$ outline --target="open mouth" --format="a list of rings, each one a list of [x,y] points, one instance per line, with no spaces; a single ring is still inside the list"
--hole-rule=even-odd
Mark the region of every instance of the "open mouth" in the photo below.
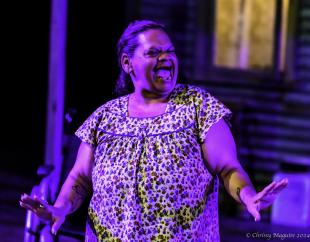
[[[164,81],[168,81],[172,80],[173,72],[172,70],[172,66],[160,66],[156,68],[155,67],[155,71],[156,77]]]

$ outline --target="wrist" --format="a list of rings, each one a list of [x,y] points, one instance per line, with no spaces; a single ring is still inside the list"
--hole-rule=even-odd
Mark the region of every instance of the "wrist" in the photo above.
[[[65,215],[67,215],[71,213],[72,209],[72,203],[70,201],[66,201],[65,203],[65,201],[61,202],[60,201],[56,201],[54,205],[55,208],[58,208],[62,210]]]

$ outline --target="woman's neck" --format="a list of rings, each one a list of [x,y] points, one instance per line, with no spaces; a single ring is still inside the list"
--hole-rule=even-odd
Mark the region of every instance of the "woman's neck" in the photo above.
[[[160,115],[164,113],[165,113],[168,103],[168,96],[148,96],[140,95],[136,93],[134,93],[129,96],[128,111],[128,115],[131,117],[140,117],[138,118],[152,117]]]
[[[143,105],[150,105],[154,104],[167,103],[169,98],[169,95],[159,95],[151,93],[141,92],[135,92],[130,95],[131,96],[131,100],[136,104]]]

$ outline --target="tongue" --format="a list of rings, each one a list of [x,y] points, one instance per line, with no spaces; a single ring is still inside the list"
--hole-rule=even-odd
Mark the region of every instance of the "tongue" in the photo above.
[[[165,80],[166,79],[170,78],[170,71],[168,70],[164,70],[162,69],[157,71],[157,76],[160,78]]]

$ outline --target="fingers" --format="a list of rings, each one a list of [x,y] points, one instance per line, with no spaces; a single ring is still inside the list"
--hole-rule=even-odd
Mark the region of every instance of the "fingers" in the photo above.
[[[273,190],[276,185],[276,182],[274,181],[267,186],[260,192],[256,194],[255,198],[255,202],[259,201],[260,199],[266,195],[266,193],[271,192],[269,191]]]
[[[286,187],[288,183],[288,179],[286,178],[285,178],[278,182],[274,181],[266,187],[260,192],[256,195],[255,202],[257,202],[263,198],[264,197],[268,195],[275,195],[285,188]]]
[[[253,215],[255,222],[257,222],[261,220],[261,218],[260,214],[258,210],[255,210],[252,215]]]
[[[276,194],[278,193],[285,188],[288,184],[288,179],[286,178],[284,179],[280,180],[282,181],[277,182],[276,186],[275,186],[271,192],[271,193]]]
[[[20,206],[31,211],[42,220],[46,222],[52,222],[53,218],[53,215],[51,211],[51,206],[45,201],[37,197],[32,198],[26,194],[23,194],[21,197]]]
[[[40,198],[37,196],[32,197],[26,194],[23,194],[21,197],[21,201],[22,203],[27,205],[33,209],[36,209],[44,207],[49,208],[50,205],[44,200]]]
[[[51,208],[52,206],[48,204],[45,200],[42,199],[37,196],[32,197],[26,194],[23,194],[21,197],[20,206],[33,212],[42,219],[45,220],[51,221],[52,216],[51,211],[52,213]]]
[[[56,234],[60,227],[63,223],[64,222],[64,218],[62,217],[56,220],[55,221],[52,226],[51,231],[52,234],[56,235]]]
[[[33,198],[26,194],[23,194],[21,197],[21,203],[22,201],[25,205],[26,204],[31,207],[34,208],[38,207],[39,205]]]
[[[256,221],[260,221],[261,217],[259,212],[260,208],[260,203],[256,203],[254,204],[253,204],[247,207],[248,212],[253,216],[255,221],[258,222]]]
[[[276,182],[274,181],[271,183],[262,190],[261,192],[265,193],[271,190],[276,186]]]
[[[42,207],[42,206],[48,209],[49,207],[50,209],[50,204],[49,206],[48,202],[41,198],[37,196],[34,196],[34,200],[40,204],[39,206]]]
[[[33,207],[27,204],[22,202],[23,201],[18,202],[20,203],[20,206],[31,211],[35,213],[35,211]]]

